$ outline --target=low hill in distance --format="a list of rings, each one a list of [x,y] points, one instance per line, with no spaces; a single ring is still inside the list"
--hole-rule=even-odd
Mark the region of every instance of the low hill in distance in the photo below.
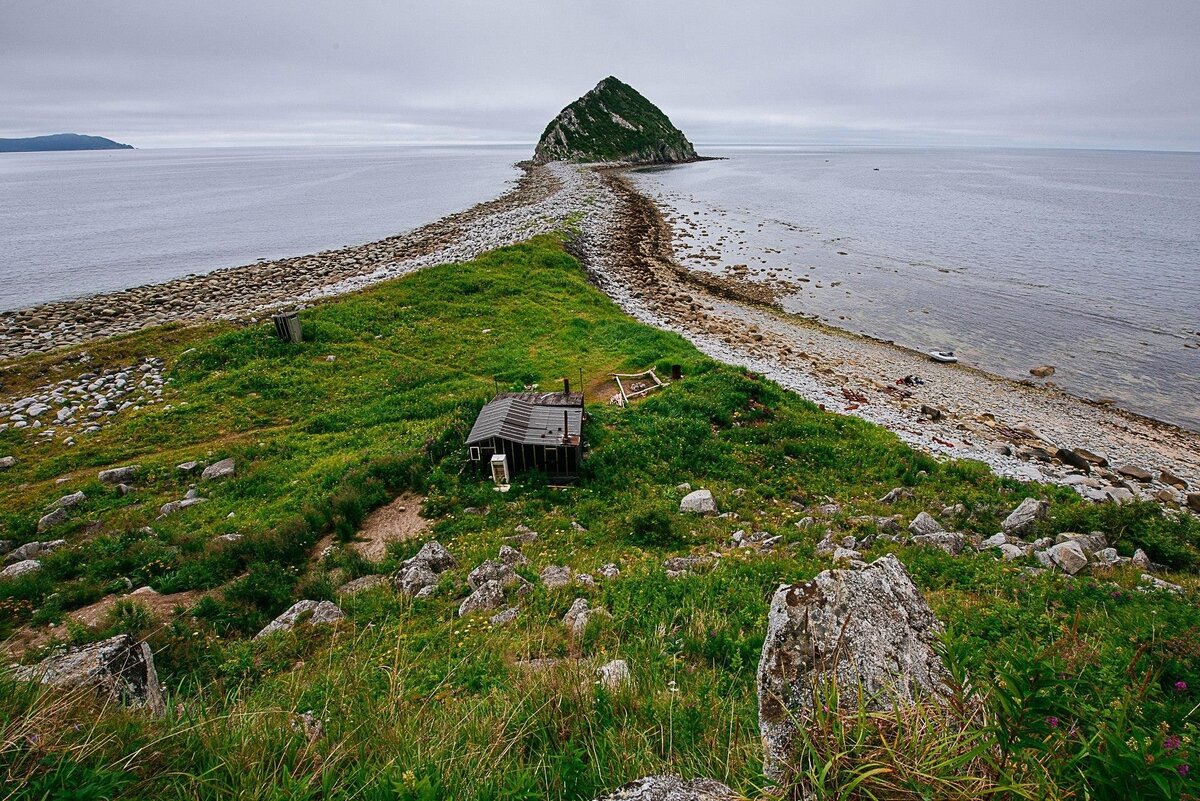
[[[535,151],[535,162],[542,163],[557,160],[579,162],[675,163],[696,160],[698,157],[692,144],[661,110],[630,86],[611,76],[606,78],[590,91],[563,109],[544,131]]]
[[[0,152],[26,152],[128,149],[134,149],[131,145],[117,142],[103,137],[68,133],[21,138],[0,138]]]

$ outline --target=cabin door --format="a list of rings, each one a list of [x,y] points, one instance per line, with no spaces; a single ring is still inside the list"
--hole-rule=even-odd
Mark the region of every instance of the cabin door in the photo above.
[[[546,472],[550,475],[556,475],[559,473],[558,466],[558,448],[548,447],[545,450],[545,466]]]

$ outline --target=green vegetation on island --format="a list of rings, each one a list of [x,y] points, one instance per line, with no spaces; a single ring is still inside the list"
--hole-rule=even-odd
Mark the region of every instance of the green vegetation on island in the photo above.
[[[679,336],[636,323],[595,288],[556,238],[544,237],[461,264],[438,266],[303,310],[304,343],[281,343],[269,324],[160,328],[11,364],[1,380],[8,395],[112,366],[165,361],[164,403],[121,415],[71,447],[12,428],[0,434],[0,451],[15,458],[0,487],[0,523],[17,544],[53,537],[68,543],[41,558],[41,570],[0,583],[0,623],[6,636],[55,635],[77,644],[128,632],[151,643],[167,699],[165,716],[101,704],[89,695],[0,677],[0,773],[9,798],[587,799],[651,772],[713,777],[752,797],[764,789],[755,682],[770,597],[781,582],[804,582],[832,564],[815,549],[827,530],[864,539],[881,532],[883,517],[951,509],[957,531],[987,537],[1024,497],[1044,497],[1051,506],[1029,537],[1101,530],[1122,555],[1143,548],[1187,594],[1141,590],[1139,570],[1123,566],[1072,578],[987,552],[956,554],[875,538],[864,559],[896,553],[945,627],[945,660],[961,684],[958,717],[921,705],[900,715],[823,709],[806,732],[799,760],[814,798],[1176,798],[1193,796],[1200,630],[1195,604],[1200,524],[1147,503],[1093,505],[1066,489],[1001,480],[977,463],[935,460],[862,420],[829,414],[766,379],[706,358]],[[588,397],[588,455],[579,485],[562,491],[529,474],[502,493],[467,468],[463,437],[494,388],[550,387],[582,369]],[[515,571],[533,585],[510,623],[457,614],[471,571],[507,544],[529,560]],[[421,496],[431,527],[372,564],[350,546],[368,513],[405,491]],[[350,596],[336,592],[344,582],[373,574],[390,576],[432,539],[458,560],[422,599],[401,594],[388,581]],[[684,378],[626,408],[609,405],[608,374],[679,364]],[[299,599],[335,601],[346,614],[339,622],[247,639]],[[193,592],[192,603],[157,617],[130,589],[145,585],[161,594]],[[679,511],[683,483],[711,490],[726,518]],[[234,458],[236,474],[206,483],[176,465]],[[596,577],[594,582],[549,588],[538,573],[553,564]],[[38,521],[58,498],[75,490],[85,494],[53,528],[38,534]],[[129,493],[96,479],[99,469],[138,463]],[[108,595],[123,597],[91,628],[69,616]],[[560,621],[580,596],[598,610],[575,635]],[[770,550],[730,547],[737,530],[781,537]],[[601,682],[595,669],[618,658],[630,666],[628,682]],[[160,516],[161,506],[184,497],[192,484],[207,501]],[[664,560],[693,557],[670,579]],[[889,505],[878,500],[896,486],[911,489]],[[50,648],[44,639],[23,660],[32,662]]]
[[[535,162],[542,163],[555,160],[581,162],[673,163],[695,160],[697,155],[693,146],[661,110],[630,86],[613,77],[607,77],[587,93],[563,109],[546,127],[535,149]]]
[[[21,138],[0,138],[0,152],[25,152],[134,149],[131,145],[120,143],[104,137],[67,133]]]

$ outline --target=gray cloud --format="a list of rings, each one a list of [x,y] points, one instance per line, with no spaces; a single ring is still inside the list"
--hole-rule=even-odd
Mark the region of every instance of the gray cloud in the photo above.
[[[75,130],[105,135],[143,146],[224,144],[533,141],[557,110],[611,72],[656,101],[696,142],[955,143],[1200,149],[1200,6],[1187,0],[978,2],[974,0],[814,2],[584,2],[580,0],[444,0],[440,3],[288,0],[179,2],[175,0],[0,0],[0,137]]]

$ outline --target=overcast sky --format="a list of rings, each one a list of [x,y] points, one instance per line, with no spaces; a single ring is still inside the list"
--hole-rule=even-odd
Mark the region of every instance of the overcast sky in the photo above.
[[[139,146],[425,142],[533,142],[556,111],[611,73],[654,100],[696,143],[1015,144],[1200,150],[1200,3],[1195,0],[929,0],[851,0],[747,2],[615,0],[328,0],[0,0],[0,137],[71,131],[104,135]]]

